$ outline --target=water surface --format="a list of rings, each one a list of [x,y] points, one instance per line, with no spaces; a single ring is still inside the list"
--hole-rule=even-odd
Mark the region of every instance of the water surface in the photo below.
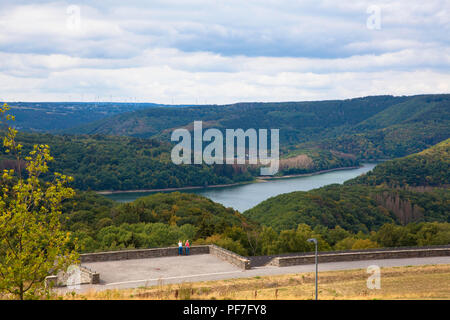
[[[253,183],[235,186],[215,188],[205,188],[179,191],[182,192],[199,194],[208,198],[227,207],[231,207],[241,212],[251,208],[263,201],[269,198],[283,193],[287,193],[295,191],[306,191],[327,185],[336,183],[341,184],[347,180],[354,178],[373,169],[377,163],[365,163],[362,167],[355,169],[350,169],[334,171],[310,176],[302,176],[289,178],[266,180],[267,182]],[[140,197],[155,193],[153,192],[140,192],[138,193],[117,193],[106,196],[109,198],[121,202],[130,202]]]

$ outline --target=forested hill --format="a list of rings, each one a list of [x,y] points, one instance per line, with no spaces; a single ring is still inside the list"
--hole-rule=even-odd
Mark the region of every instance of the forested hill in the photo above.
[[[149,103],[123,103],[101,102],[12,102],[7,104],[9,104],[16,119],[15,126],[17,129],[30,132],[40,132],[55,133],[105,118],[122,113],[142,109],[161,107],[160,105]]]
[[[172,146],[167,142],[154,139],[119,136],[87,135],[57,135],[20,132],[17,139],[24,147],[24,153],[31,151],[34,144],[46,144],[50,146],[51,153],[55,160],[50,163],[50,170],[73,176],[75,178],[72,185],[81,190],[129,190],[175,188],[191,186],[202,186],[234,183],[253,180],[260,172],[259,168],[239,165],[176,165],[171,161],[170,154]],[[282,160],[282,170],[286,173],[305,173],[341,167],[346,167],[359,165],[355,159],[324,151],[308,151],[308,157],[302,156],[293,163]],[[0,153],[0,170],[15,167],[15,162],[10,155]],[[307,163],[306,167],[298,168],[297,163]]]
[[[265,225],[273,227],[277,230],[294,229],[301,223],[305,223],[313,227],[322,225],[332,229],[338,225],[348,230],[357,231],[377,230],[383,223],[390,220],[397,223],[406,224],[410,222],[431,221],[450,222],[450,206],[449,145],[449,139],[431,148],[404,158],[384,162],[375,168],[372,172],[347,182],[343,185],[332,185],[306,192],[295,192],[270,198],[244,213],[248,217]]]
[[[448,186],[450,182],[450,138],[440,143],[419,153],[379,164],[375,169],[362,176],[347,182],[348,185],[362,184],[367,185],[386,185],[392,187],[405,187],[410,186],[414,187],[421,186],[428,186],[439,187]]]
[[[72,232],[72,236],[80,239],[84,251],[113,250],[128,248],[142,248],[169,246],[175,245],[179,240],[195,240],[222,233],[226,230],[235,227],[240,228],[245,225],[250,227],[254,224],[232,208],[227,208],[204,197],[193,194],[175,192],[171,193],[160,193],[147,196],[126,204],[119,204],[91,192],[78,192],[74,200],[66,201],[63,208],[63,222],[66,229]]]
[[[441,95],[424,95],[404,97],[376,96],[344,100],[273,103],[240,103],[231,105],[176,108],[155,108],[126,113],[104,119],[70,131],[73,133],[124,135],[143,137],[163,136],[166,140],[173,129],[181,127],[191,127],[194,120],[203,120],[205,127],[214,127],[219,129],[232,128],[280,128],[280,138],[282,147],[291,146],[295,149],[303,146],[298,145],[312,140],[313,147],[319,145],[324,148],[332,149],[332,143],[341,143],[340,151],[358,152],[366,146],[377,151],[381,157],[393,152],[396,157],[419,151],[449,137],[450,132],[450,94]],[[388,139],[396,141],[397,149],[386,144]],[[408,147],[412,138],[418,148]],[[356,135],[362,135],[359,139]],[[323,139],[333,139],[328,141]]]
[[[389,107],[347,131],[343,131],[341,135],[322,140],[314,144],[324,149],[333,149],[354,155],[359,158],[368,159],[381,159],[401,157],[424,150],[450,137],[450,104],[449,95],[425,95],[412,97],[406,101]]]
[[[168,139],[173,129],[183,127],[192,128],[193,120],[204,120],[204,127],[229,128],[280,128],[280,174],[301,174],[336,168],[358,166],[362,159],[381,159],[402,157],[425,149],[450,137],[450,94],[405,97],[379,96],[353,99],[310,102],[264,103],[245,103],[223,106],[184,107],[176,108],[153,106],[147,109],[124,113],[89,124],[71,131],[88,133],[84,135],[59,135],[22,133],[18,138],[28,151],[34,143],[45,143],[50,145],[55,161],[52,165],[52,169],[75,177],[75,187],[80,189],[109,190],[152,189],[223,184],[252,180],[258,174],[257,169],[244,166],[177,166],[170,162],[170,146]],[[10,168],[7,156],[1,155],[0,168]],[[36,112],[35,122],[44,115]],[[66,116],[69,120],[74,115],[67,112]],[[122,106],[120,110],[125,110],[130,106]],[[13,116],[18,109],[12,108]],[[18,121],[20,128],[25,122]],[[48,128],[57,128],[56,123]]]
[[[304,102],[266,103],[241,103],[220,106],[216,105],[210,106],[192,107],[179,109],[169,108],[149,109],[126,113],[112,117],[72,130],[71,132],[92,134],[97,133],[113,135],[126,135],[142,137],[149,137],[163,134],[170,130],[184,126],[190,126],[194,120],[203,120],[207,126],[213,126],[219,129],[230,128],[280,128],[282,142],[293,142],[304,141],[309,135],[318,133],[324,129],[329,129],[345,125],[356,125],[395,104],[405,101],[407,97],[378,96],[372,97],[344,100]]]
[[[301,191],[280,195],[269,199],[242,214],[198,195],[177,193],[154,194],[127,204],[119,204],[90,192],[79,192],[73,201],[67,201],[63,209],[65,228],[80,240],[85,251],[111,250],[172,245],[181,239],[192,239],[197,244],[214,243],[243,255],[254,255],[309,251],[313,249],[305,240],[312,237],[319,238],[319,251],[399,246],[434,245],[448,244],[450,240],[450,192],[448,188],[428,188],[421,190],[414,188],[394,188],[386,186],[384,182],[375,186],[354,183],[361,179],[356,179],[347,185],[332,185],[306,192]],[[398,169],[393,176],[399,179],[403,171],[406,177],[420,163],[431,177],[443,168],[437,163],[448,159],[440,158],[448,153],[448,140],[433,148],[406,158],[385,162],[383,166],[395,162]],[[430,160],[422,160],[424,156]]]
[[[72,186],[81,190],[124,190],[173,188],[189,186],[200,186],[232,183],[252,179],[251,173],[231,166],[221,165],[214,166],[202,165],[174,165],[170,158],[171,145],[167,142],[150,139],[114,136],[88,135],[60,135],[29,133],[19,133],[17,139],[24,147],[24,153],[29,152],[34,144],[46,144],[50,146],[51,153],[55,160],[49,164],[50,170],[73,176],[74,180]],[[15,163],[10,155],[0,155],[0,169],[15,167]]]

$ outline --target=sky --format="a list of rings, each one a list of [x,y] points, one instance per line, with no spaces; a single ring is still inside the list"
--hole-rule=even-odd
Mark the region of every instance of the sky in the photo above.
[[[292,101],[340,99],[382,94],[409,95],[428,93],[450,93],[450,0],[367,1],[363,0],[184,0],[118,1],[114,0],[65,2],[2,0],[0,4],[0,101],[98,101],[149,102],[171,104],[224,104],[247,101]]]

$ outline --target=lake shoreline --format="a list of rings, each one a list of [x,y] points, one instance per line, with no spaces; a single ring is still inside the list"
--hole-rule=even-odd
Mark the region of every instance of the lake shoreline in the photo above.
[[[108,195],[128,193],[139,193],[162,192],[180,191],[187,190],[205,189],[216,188],[229,187],[255,183],[262,183],[267,182],[267,180],[287,179],[291,178],[312,176],[335,171],[357,169],[363,166],[353,166],[351,167],[344,167],[322,170],[310,173],[290,175],[278,176],[261,176],[255,177],[255,179],[250,181],[246,181],[228,184],[213,185],[207,186],[192,186],[172,188],[150,189],[126,190],[104,191],[94,191],[98,194],[103,195]]]
[[[289,175],[277,176],[259,176],[255,179],[260,180],[270,180],[283,179],[299,177],[305,176],[312,176],[325,173],[343,170],[347,170],[356,169],[363,167],[362,165],[360,166],[344,167],[322,170],[310,173],[298,174]]]

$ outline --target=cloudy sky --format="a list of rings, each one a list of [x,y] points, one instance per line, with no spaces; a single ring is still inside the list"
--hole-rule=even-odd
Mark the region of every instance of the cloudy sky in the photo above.
[[[450,0],[365,1],[307,0],[218,0],[84,1],[64,2],[1,0],[0,5],[0,100],[16,101],[130,101],[183,104],[228,103],[243,101],[294,101],[345,98],[382,94],[406,95],[425,93],[450,93]]]

